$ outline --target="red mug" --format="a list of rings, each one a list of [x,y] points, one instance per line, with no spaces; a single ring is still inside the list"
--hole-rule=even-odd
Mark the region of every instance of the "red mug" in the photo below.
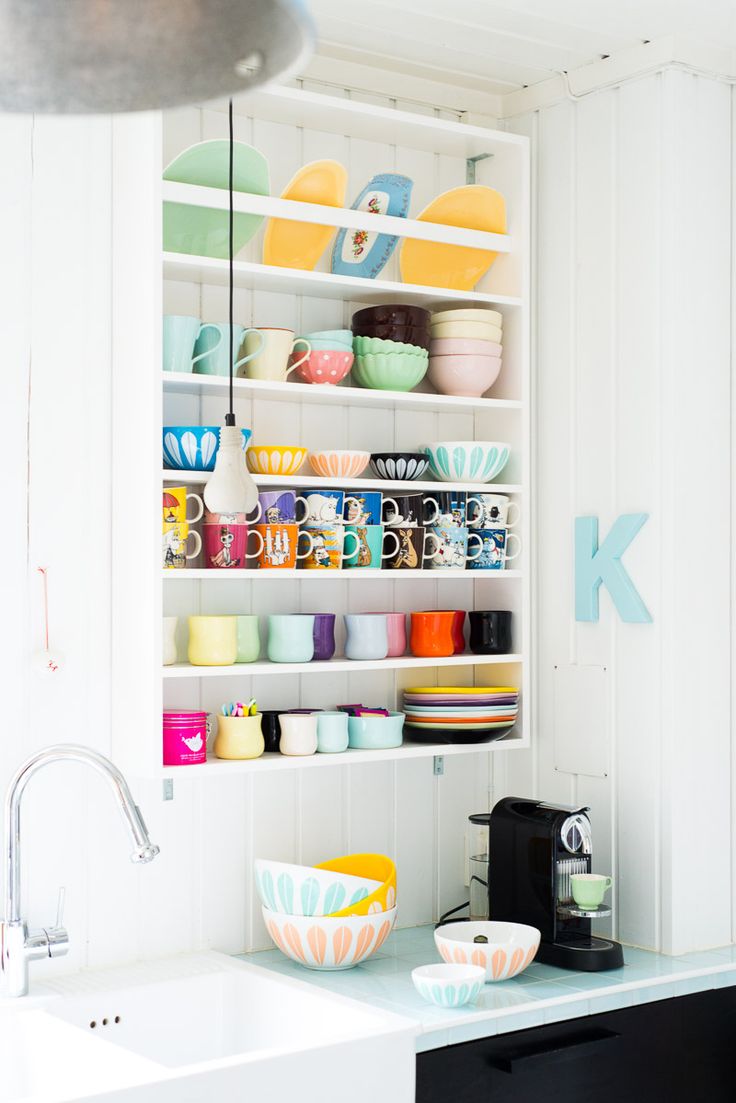
[[[462,654],[465,650],[465,642],[464,629],[466,614],[466,610],[449,610],[453,615],[452,632],[455,654]],[[448,612],[446,609],[441,612]]]
[[[263,547],[263,540],[259,533],[249,529],[248,524],[219,523],[221,524],[205,523],[202,527],[205,564],[206,568],[221,569],[242,569],[246,566],[248,538],[250,534],[256,538],[258,548],[250,554],[259,555]]]

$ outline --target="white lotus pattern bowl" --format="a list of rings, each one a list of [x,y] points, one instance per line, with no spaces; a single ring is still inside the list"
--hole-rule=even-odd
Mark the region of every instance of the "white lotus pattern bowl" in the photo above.
[[[342,970],[351,968],[368,958],[382,946],[394,925],[396,918],[396,908],[383,912],[354,917],[312,916],[290,916],[272,912],[264,906],[262,911],[267,930],[276,947],[293,961],[315,970]]]
[[[488,921],[446,923],[435,930],[434,935],[436,947],[445,962],[465,965],[472,964],[485,968],[487,982],[506,980],[518,975],[530,965],[538,950],[541,936],[539,930],[529,925],[508,922]],[[488,940],[484,942],[475,942],[478,937]]]
[[[412,971],[412,980],[416,989],[425,1000],[441,1007],[460,1007],[476,1000],[485,981],[485,970],[481,966],[447,963],[420,966]]]
[[[380,881],[304,866],[258,858],[255,862],[255,880],[261,903],[272,911],[280,914],[313,916],[330,914],[355,904],[364,899],[381,887]]]
[[[503,442],[451,441],[432,443],[424,446],[432,473],[439,481],[450,482],[459,482],[463,481],[486,483],[498,476],[507,464],[511,450],[510,444]]]

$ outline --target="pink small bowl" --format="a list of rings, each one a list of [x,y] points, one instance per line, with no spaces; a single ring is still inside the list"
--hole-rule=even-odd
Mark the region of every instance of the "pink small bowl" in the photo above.
[[[439,393],[449,395],[467,397],[481,397],[495,382],[501,370],[502,362],[500,357],[469,355],[441,356],[429,356],[428,379]]]
[[[474,355],[498,357],[502,357],[502,345],[494,342],[469,338],[439,338],[430,341],[430,356],[459,355]]]
[[[325,385],[333,385],[339,383],[348,373],[353,364],[354,356],[352,351],[333,349],[313,351],[296,369],[296,373],[307,383]]]
[[[370,458],[370,453],[354,450],[327,450],[319,452],[310,452],[308,457],[311,466],[315,473],[323,477],[344,478],[358,478],[367,466]]]

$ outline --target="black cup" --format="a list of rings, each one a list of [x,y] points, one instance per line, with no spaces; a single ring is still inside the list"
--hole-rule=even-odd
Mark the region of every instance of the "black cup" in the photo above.
[[[511,651],[512,640],[511,631],[512,613],[508,611],[470,611],[468,615],[470,624],[469,648],[473,654],[505,654]]]
[[[283,710],[266,710],[261,713],[261,728],[264,739],[265,747],[265,752],[278,752],[280,748],[280,742],[281,732],[279,718],[279,713],[285,711]]]

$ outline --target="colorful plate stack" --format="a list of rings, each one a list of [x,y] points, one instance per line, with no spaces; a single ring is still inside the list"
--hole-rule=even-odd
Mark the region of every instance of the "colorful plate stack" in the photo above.
[[[483,743],[503,738],[515,725],[518,715],[519,689],[510,686],[472,687],[445,686],[441,687],[415,687],[404,690],[405,727],[407,736],[415,741],[457,743]]]
[[[457,308],[432,314],[430,329],[429,364],[428,378],[437,391],[443,394],[468,397],[479,397],[485,394],[498,378],[502,364],[502,314],[489,309],[471,309]]]

